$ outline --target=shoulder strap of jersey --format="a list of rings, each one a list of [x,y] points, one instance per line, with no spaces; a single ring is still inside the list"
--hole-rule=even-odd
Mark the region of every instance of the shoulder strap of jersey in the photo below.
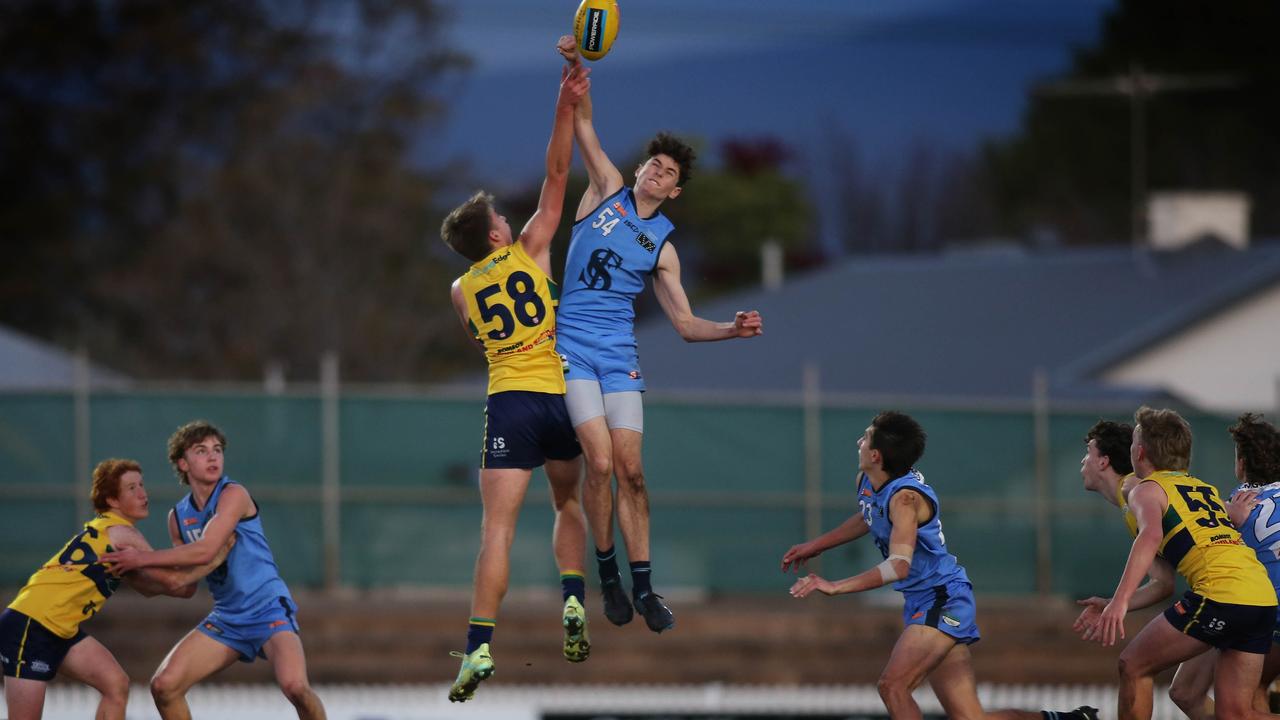
[[[594,208],[581,218],[576,219],[573,225],[573,229],[576,229],[578,225],[597,214],[601,208],[605,206],[613,200],[628,190],[625,185],[614,193],[605,198]]]

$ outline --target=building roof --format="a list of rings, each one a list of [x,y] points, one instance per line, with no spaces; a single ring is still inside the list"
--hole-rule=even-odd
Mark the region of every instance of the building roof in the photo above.
[[[0,326],[0,384],[0,390],[67,390],[75,385],[75,356],[55,346],[22,334],[10,328]],[[93,386],[116,385],[127,382],[127,377],[102,367],[90,364],[90,381]]]
[[[1253,293],[1280,283],[1280,244],[1264,244],[1241,252],[1207,241],[1175,253],[1120,247],[1035,251],[965,252],[926,256],[856,257],[811,274],[792,278],[774,293],[758,288],[694,306],[695,314],[718,322],[732,317],[735,310],[759,309],[765,320],[765,335],[752,340],[685,344],[660,313],[636,327],[642,368],[649,390],[728,393],[795,392],[802,388],[802,367],[811,362],[819,368],[823,393],[946,398],[1024,399],[1031,395],[1035,368],[1046,369],[1054,398],[1123,399],[1160,396],[1158,388],[1109,388],[1094,381],[1100,373],[1129,353],[1238,303]]]

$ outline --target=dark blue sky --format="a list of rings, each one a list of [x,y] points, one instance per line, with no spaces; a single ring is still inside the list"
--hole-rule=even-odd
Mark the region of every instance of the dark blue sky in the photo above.
[[[621,31],[610,55],[591,65],[596,124],[606,150],[617,160],[632,155],[655,130],[666,129],[701,138],[712,148],[728,137],[777,136],[796,150],[795,172],[820,187],[824,170],[824,148],[834,131],[855,139],[868,166],[890,168],[915,143],[956,150],[972,149],[983,139],[1016,131],[1030,83],[1067,70],[1073,49],[1095,43],[1108,0],[807,0],[803,2],[767,0],[621,0]],[[474,68],[449,87],[452,107],[447,127],[424,139],[421,156],[433,165],[447,159],[467,159],[474,181],[498,192],[537,181],[549,132],[560,63],[552,48],[557,36],[569,30],[577,3],[570,0],[452,0],[455,19],[448,34],[453,45],[475,58]]]

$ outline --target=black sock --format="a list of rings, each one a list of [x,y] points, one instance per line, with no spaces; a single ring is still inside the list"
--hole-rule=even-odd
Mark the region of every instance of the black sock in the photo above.
[[[583,603],[584,599],[585,579],[582,573],[577,571],[570,571],[561,574],[562,600],[567,601],[571,596],[576,597],[579,603]]]
[[[616,559],[615,549],[611,547],[606,550],[596,549],[596,556],[601,583],[607,582],[611,580],[620,579],[620,574]]]
[[[472,617],[469,621],[466,648],[465,653],[469,655],[482,644],[491,642],[493,633],[496,625],[496,620],[486,618]]]
[[[651,573],[651,565],[649,561],[630,562],[630,568],[633,582],[632,591],[633,597],[638,598],[652,591],[650,579]]]

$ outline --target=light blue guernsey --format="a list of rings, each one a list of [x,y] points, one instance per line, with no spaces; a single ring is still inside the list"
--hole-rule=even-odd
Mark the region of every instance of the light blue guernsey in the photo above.
[[[1255,550],[1258,559],[1266,569],[1273,587],[1280,587],[1280,512],[1277,507],[1280,503],[1280,483],[1273,483],[1259,488],[1247,485],[1240,486],[1237,490],[1258,490],[1256,504],[1239,530],[1245,544]]]
[[[236,541],[223,564],[206,578],[215,602],[213,611],[220,619],[233,624],[251,623],[266,610],[279,609],[281,597],[292,599],[287,587],[281,578],[263,530],[256,502],[254,517],[238,521],[235,531]],[[184,543],[196,542],[203,534],[204,528],[215,513],[220,496],[226,487],[236,483],[224,475],[215,487],[204,508],[197,508],[193,496],[189,493],[176,504],[175,513],[181,538]]]
[[[641,218],[636,210],[632,189],[624,187],[604,200],[599,206],[573,226],[557,316],[559,343],[567,341],[571,345],[594,345],[593,337],[614,336],[633,333],[635,296],[644,289],[646,280],[655,268],[664,243],[675,226],[659,211],[649,218]]]
[[[859,506],[864,520],[870,528],[872,538],[883,556],[888,557],[892,523],[887,513],[892,499],[900,491],[916,492],[928,500],[932,511],[930,519],[918,528],[915,549],[908,575],[894,584],[894,589],[906,593],[934,588],[955,581],[969,582],[965,570],[947,550],[939,516],[939,504],[935,491],[925,483],[923,475],[913,469],[906,474],[887,483],[876,491],[866,473],[859,473],[857,484]]]

